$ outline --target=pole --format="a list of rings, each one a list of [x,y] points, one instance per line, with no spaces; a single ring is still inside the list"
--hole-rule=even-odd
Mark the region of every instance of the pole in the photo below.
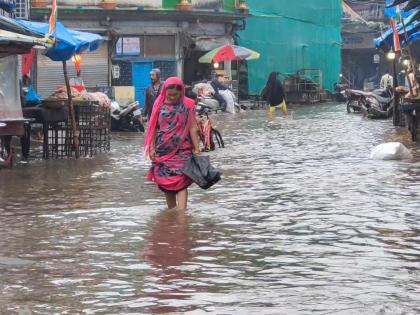
[[[79,132],[77,129],[75,114],[72,98],[70,83],[69,81],[67,69],[67,65],[66,61],[63,61],[63,69],[65,81],[68,97],[68,102],[69,116],[73,137],[73,144],[75,152],[76,159],[80,158],[79,145]]]
[[[405,24],[404,19],[404,18],[401,19],[402,23],[404,32],[405,40],[407,45],[407,49],[409,56],[410,60],[411,68],[414,74],[415,79],[417,80],[417,69],[411,48],[411,44],[408,43],[408,35]],[[415,95],[410,79],[408,74],[408,82],[411,96],[417,96],[417,91],[415,91]]]
[[[240,101],[239,98],[239,87],[240,83],[239,82],[240,78],[239,63],[241,61],[237,60],[237,97],[238,105]]]
[[[393,91],[394,95],[393,102],[393,125],[395,126],[399,126],[400,122],[400,114],[399,103],[396,91],[397,85],[398,87],[397,71],[396,62],[396,58],[394,58],[393,61]]]

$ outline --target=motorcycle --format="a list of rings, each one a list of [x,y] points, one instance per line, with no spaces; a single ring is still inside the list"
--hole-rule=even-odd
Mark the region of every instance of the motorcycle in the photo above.
[[[359,90],[352,90],[350,89],[346,90],[347,102],[346,107],[348,113],[355,112],[360,112],[369,118],[376,119],[384,119],[388,118],[392,116],[394,95],[392,88],[387,88],[385,89],[381,89],[375,90],[371,92],[367,92]]]
[[[229,89],[224,89],[218,90],[218,94],[210,83],[205,83],[201,82],[194,85],[190,92],[196,95],[195,99],[200,103],[208,107],[215,112],[220,111],[232,113],[239,112],[241,108],[237,101],[235,94]],[[245,107],[241,109],[246,109]]]
[[[347,101],[346,92],[349,88],[349,85],[347,84],[343,84],[335,83],[334,86],[334,91],[335,91],[334,95],[334,99],[338,102],[345,102]]]
[[[144,132],[145,130],[143,122],[142,113],[141,109],[139,109],[139,102],[135,102],[125,106],[121,106],[116,102],[111,102],[111,131]]]

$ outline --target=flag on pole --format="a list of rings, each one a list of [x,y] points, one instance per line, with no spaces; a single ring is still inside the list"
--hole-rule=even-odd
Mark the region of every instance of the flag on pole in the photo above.
[[[401,23],[401,12],[400,7],[398,4],[396,7],[396,16],[394,18],[397,23]]]
[[[401,46],[400,42],[399,33],[397,27],[396,21],[395,20],[391,18],[391,21],[390,21],[393,32],[393,38],[394,48],[394,52],[400,52],[401,50]]]
[[[58,15],[57,8],[57,4],[56,0],[52,0],[52,7],[51,14],[49,20],[49,29],[47,34],[46,35],[47,38],[49,38],[54,32],[56,28],[57,19]]]

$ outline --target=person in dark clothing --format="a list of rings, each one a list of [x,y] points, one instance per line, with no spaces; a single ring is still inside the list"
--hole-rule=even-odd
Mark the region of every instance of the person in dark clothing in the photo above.
[[[218,101],[222,110],[222,111],[226,111],[227,103],[225,99],[220,95],[219,91],[228,89],[227,87],[222,84],[219,80],[219,76],[218,76],[213,79],[213,80],[209,82],[215,91],[215,93],[213,97]]]
[[[144,112],[144,116],[149,120],[152,113],[154,103],[157,98],[160,94],[161,93],[162,85],[160,79],[160,69],[154,68],[150,73],[150,75],[152,83],[146,91],[145,103]]]
[[[268,103],[270,108],[270,112],[275,112],[276,108],[278,108],[287,116],[287,108],[285,100],[285,96],[282,84],[278,77],[279,72],[272,72],[269,76],[267,83],[262,92],[262,96],[264,100]]]

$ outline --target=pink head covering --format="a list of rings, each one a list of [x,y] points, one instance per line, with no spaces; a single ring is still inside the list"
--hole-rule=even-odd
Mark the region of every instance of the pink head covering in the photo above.
[[[195,109],[195,101],[185,96],[185,86],[181,79],[177,77],[170,77],[164,82],[162,90],[159,96],[154,103],[152,112],[147,130],[146,135],[144,146],[144,153],[146,157],[150,156],[151,145],[155,139],[157,128],[160,110],[162,106],[165,102],[167,91],[168,85],[178,85],[182,87],[181,101],[189,110],[189,122],[185,132],[189,131],[191,125],[192,119],[195,119],[194,111]]]

